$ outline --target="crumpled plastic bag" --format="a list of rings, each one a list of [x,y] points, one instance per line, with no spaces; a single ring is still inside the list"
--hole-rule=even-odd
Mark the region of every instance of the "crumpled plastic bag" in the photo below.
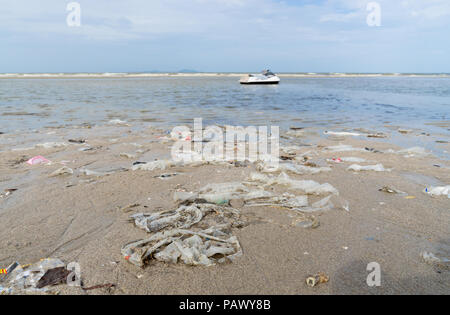
[[[432,196],[441,196],[443,195],[448,197],[449,199],[450,197],[450,185],[446,186],[443,186],[426,188],[424,191],[426,193]]]
[[[148,171],[161,170],[165,170],[176,165],[176,163],[172,161],[166,160],[156,160],[158,161],[149,162],[147,163],[134,165],[132,168],[133,171],[140,170]]]
[[[290,163],[281,163],[273,165],[266,163],[262,162],[258,164],[257,169],[263,173],[284,172],[290,172],[299,175],[312,175],[317,174],[323,172],[330,172],[332,168],[326,167],[311,167],[303,165],[296,164]]]
[[[151,214],[137,214],[129,217],[135,222],[136,226],[150,233],[156,233],[149,238],[131,243],[124,246],[121,252],[129,262],[141,267],[145,265],[149,260],[154,259],[165,262],[177,263],[181,261],[189,265],[203,265],[208,266],[225,261],[241,255],[242,251],[237,238],[231,235],[231,228],[239,228],[245,225],[245,221],[241,219],[240,212],[236,209],[205,203],[201,204],[193,203],[189,205],[184,205],[173,211],[164,211]]]
[[[371,171],[380,172],[389,171],[387,168],[386,170],[382,164],[363,166],[356,164],[354,164],[349,167],[348,168],[349,171],[357,171],[355,172],[362,171]]]
[[[153,259],[168,263],[177,263],[179,260],[188,265],[195,265],[211,266],[217,263],[222,263],[228,260],[233,260],[242,255],[242,250],[239,242],[236,237],[223,232],[220,227],[211,227],[209,229],[197,232],[188,230],[174,229],[154,234],[150,238],[130,243],[124,246],[121,251],[126,260],[137,266],[142,267],[149,261]],[[215,236],[217,234],[225,238]]]
[[[166,228],[175,228],[188,229],[193,225],[199,222],[203,217],[203,213],[201,209],[196,206],[193,205],[189,206],[182,206],[176,210],[166,211],[156,213],[152,214],[145,214],[141,213],[135,214],[130,217],[135,223],[137,227],[145,230],[150,233],[159,231]]]
[[[73,175],[74,171],[72,169],[65,166],[51,173],[49,176],[52,177],[67,175]]]
[[[282,173],[277,177],[270,177],[264,174],[258,173],[252,173],[250,176],[250,180],[253,181],[265,183],[265,186],[271,186],[276,184],[286,186],[294,190],[298,190],[302,191],[308,195],[339,194],[338,190],[328,183],[320,184],[314,181],[310,180],[295,180],[290,178],[286,173]]]

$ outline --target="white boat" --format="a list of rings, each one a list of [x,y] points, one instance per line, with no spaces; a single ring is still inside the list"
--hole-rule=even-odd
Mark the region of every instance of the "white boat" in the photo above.
[[[249,85],[252,84],[279,84],[280,82],[280,78],[275,74],[269,70],[264,70],[261,74],[257,75],[249,74],[248,76],[244,77],[241,78],[240,83]]]

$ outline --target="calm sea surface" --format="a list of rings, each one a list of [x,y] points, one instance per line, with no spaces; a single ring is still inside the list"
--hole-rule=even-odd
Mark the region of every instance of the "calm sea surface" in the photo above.
[[[264,125],[272,124],[287,128],[293,126],[314,126],[351,128],[358,127],[376,128],[382,131],[384,125],[388,124],[421,129],[449,133],[448,127],[435,127],[432,123],[450,120],[450,78],[428,77],[288,78],[283,78],[280,86],[241,86],[235,77],[148,77],[144,78],[96,78],[80,79],[67,78],[47,79],[0,79],[0,132],[9,133],[51,127],[88,123],[99,124],[115,119],[124,120],[134,125],[141,123],[166,126],[189,123],[196,117],[202,117],[205,124]]]

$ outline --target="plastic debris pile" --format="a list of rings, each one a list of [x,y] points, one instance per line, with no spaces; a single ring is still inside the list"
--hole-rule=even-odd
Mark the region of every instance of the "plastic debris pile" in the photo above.
[[[186,264],[195,266],[199,265],[208,266],[233,260],[243,254],[238,238],[232,235],[232,229],[244,227],[246,223],[242,219],[239,211],[230,207],[225,207],[207,203],[192,203],[188,205],[181,205],[178,209],[171,211],[165,211],[149,214],[135,214],[130,217],[137,227],[153,234],[149,238],[133,242],[124,246],[121,251],[126,260],[137,266],[142,267],[151,260],[155,260],[168,263],[176,263],[180,261]]]
[[[0,281],[0,294],[35,293],[42,293],[49,292],[50,290],[49,286],[60,285],[58,284],[66,283],[68,278],[72,272],[66,269],[65,263],[58,259],[47,258],[31,265],[23,266],[16,262],[10,265],[7,269],[7,273]]]

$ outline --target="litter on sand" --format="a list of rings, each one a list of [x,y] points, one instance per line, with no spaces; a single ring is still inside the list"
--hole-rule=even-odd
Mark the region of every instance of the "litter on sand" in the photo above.
[[[176,166],[176,163],[172,161],[166,160],[159,160],[155,161],[146,163],[138,163],[140,164],[133,165],[132,170],[134,171],[139,170],[148,171],[161,170],[165,170],[171,167]]]
[[[338,196],[338,191],[329,184],[322,184],[312,181],[293,181],[284,173],[277,177],[270,177],[261,173],[252,173],[248,182],[244,184],[236,182],[215,184],[210,184],[201,189],[199,193],[177,192],[174,193],[174,200],[180,204],[198,201],[213,203],[219,205],[231,205],[240,208],[245,207],[272,206],[281,207],[304,213],[320,211],[326,211],[337,207],[349,211],[349,204]],[[272,191],[267,191],[263,188],[278,184],[281,185],[292,185],[293,189],[303,191],[306,195],[296,195],[286,192],[280,195],[275,195]],[[309,200],[307,195],[328,195],[328,196],[315,202],[310,205]]]
[[[425,150],[424,148],[420,147],[411,147],[413,148],[409,148],[397,151],[390,150],[387,152],[392,153],[394,153],[404,155],[404,157],[422,157],[430,155],[431,153]]]
[[[306,282],[306,284],[310,287],[314,287],[319,285],[320,284],[326,283],[329,282],[329,278],[326,274],[319,272],[321,273],[307,277]]]
[[[290,178],[286,173],[282,173],[277,177],[270,177],[266,175],[259,173],[252,173],[249,180],[257,182],[265,183],[265,186],[271,186],[276,184],[289,187],[294,190],[299,190],[309,195],[335,194],[338,194],[338,190],[328,183],[320,184],[314,181],[310,180],[295,180]]]
[[[0,198],[5,198],[9,196],[14,192],[18,190],[19,189],[13,188],[9,188],[11,189],[5,189],[3,193],[0,194]]]
[[[332,168],[326,167],[313,167],[302,165],[295,164],[291,163],[281,163],[277,165],[272,165],[268,163],[261,162],[257,166],[258,170],[264,173],[283,172],[288,172],[293,173],[299,175],[312,175],[317,174],[323,172],[330,172]]]
[[[305,229],[315,229],[319,227],[320,225],[320,221],[316,218],[314,216],[310,216],[310,217],[303,218],[295,220],[292,223],[293,226],[301,227]]]
[[[189,265],[202,265],[209,266],[231,260],[243,254],[239,242],[236,237],[231,234],[231,229],[243,227],[246,223],[241,218],[240,212],[236,209],[205,203],[193,203],[186,206],[181,206],[177,209],[148,214],[137,214],[130,217],[136,226],[150,233],[155,233],[150,238],[130,243],[124,246],[121,251],[127,261],[141,267],[153,259],[168,263],[175,263],[181,261]]]
[[[357,148],[353,147],[350,145],[339,145],[335,146],[330,146],[325,149],[331,152],[346,152],[357,151],[361,151],[359,152],[365,151],[365,150],[361,148]]]
[[[362,135],[358,133],[346,132],[338,132],[330,131],[326,131],[323,133],[327,135],[342,136],[352,136],[357,137]]]
[[[432,196],[448,196],[446,197],[450,198],[450,185],[446,186],[434,187],[427,188],[423,191],[426,193]]]
[[[50,269],[46,271],[44,275],[39,280],[37,283],[36,288],[41,289],[47,286],[52,285],[56,285],[61,284],[67,282],[67,280],[68,276],[73,272],[69,270],[68,270],[64,267],[58,267],[56,268]]]
[[[381,164],[365,166],[363,166],[356,164],[352,164],[348,169],[349,171],[353,171],[357,172],[362,171],[372,171],[379,172],[390,171],[386,169],[385,169],[383,165]]]
[[[344,162],[355,163],[362,163],[366,162],[366,160],[362,158],[354,157],[343,157],[340,159]]]
[[[222,263],[228,260],[232,261],[236,258],[242,255],[242,250],[236,237],[230,235],[221,227],[213,227],[206,230],[196,232],[188,230],[175,229],[157,233],[147,239],[131,243],[124,246],[121,251],[127,261],[137,266],[142,267],[148,262],[153,259],[163,262],[176,264],[179,260],[188,265],[195,265],[211,266],[217,263]],[[220,234],[220,237],[215,236]]]
[[[125,153],[120,153],[119,156],[122,157],[130,159],[132,159],[136,158],[136,155],[135,154]]]
[[[61,176],[66,175],[71,175],[75,172],[72,169],[65,166],[51,173],[50,176],[51,177]]]
[[[405,193],[400,191],[393,188],[387,187],[389,186],[384,186],[378,190],[381,192],[383,192],[393,194],[405,194]]]
[[[42,156],[36,156],[32,158],[30,158],[27,162],[27,164],[32,165],[44,164],[48,164],[51,163],[51,162]]]
[[[421,252],[421,257],[425,263],[426,263],[433,266],[440,267],[445,269],[450,270],[450,261],[448,258],[440,257],[430,252]]]
[[[47,286],[56,285],[64,282],[70,273],[65,267],[67,266],[60,260],[56,259],[48,258],[27,266],[22,266],[17,262],[8,267],[7,279],[6,277],[7,286],[3,288],[3,293],[11,294],[25,292],[44,292],[48,291]]]
[[[131,126],[124,121],[119,119],[113,119],[108,122],[109,125],[126,126]]]
[[[38,148],[49,149],[53,148],[57,148],[66,147],[67,145],[66,143],[60,142],[48,142],[46,143],[38,144],[34,147]]]
[[[179,175],[179,173],[164,173],[166,174],[162,174],[158,176],[155,176],[155,178],[164,179],[166,179],[174,177]]]
[[[83,144],[87,141],[84,139],[69,139],[68,142],[71,143],[79,144]]]
[[[374,133],[372,134],[368,134],[367,137],[372,138],[387,138],[387,135],[382,133]]]
[[[366,160],[362,158],[352,157],[343,157],[341,158],[336,158],[328,159],[327,162],[334,163],[341,163],[345,162],[356,163],[361,163],[366,162]]]

